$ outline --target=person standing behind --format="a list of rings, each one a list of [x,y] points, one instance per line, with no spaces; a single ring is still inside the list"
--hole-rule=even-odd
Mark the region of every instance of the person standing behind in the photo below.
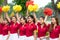
[[[9,18],[8,13],[4,13],[6,14],[6,17],[10,24],[10,40],[18,40],[18,32],[19,26],[18,28],[19,22],[18,24],[16,16],[12,16],[11,19]]]
[[[19,40],[26,40],[26,31],[27,23],[26,25],[27,21],[26,18],[24,16],[20,18],[19,30]]]
[[[59,23],[57,18],[53,16],[51,19],[51,24],[49,32],[50,36],[50,40],[60,40],[60,28]]]
[[[34,40],[35,36],[34,35],[34,31],[37,30],[37,26],[35,24],[35,19],[33,15],[29,15],[27,19],[27,23],[26,32],[26,40]]]
[[[9,40],[10,34],[10,29],[9,24],[7,19],[5,18],[2,24],[3,28],[2,29],[3,40]]]

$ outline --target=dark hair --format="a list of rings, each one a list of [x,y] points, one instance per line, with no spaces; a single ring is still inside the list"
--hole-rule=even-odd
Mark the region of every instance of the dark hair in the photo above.
[[[11,19],[11,21],[13,17],[15,17],[17,21],[17,17],[16,16],[12,16]]]
[[[40,16],[41,19],[42,17],[44,21],[45,17],[44,16]]]
[[[19,19],[23,18],[27,24],[27,19],[23,16]]]
[[[35,19],[33,15],[31,15],[27,16],[32,18],[34,23],[35,23]]]
[[[45,17],[44,16],[40,16],[40,19],[41,17],[44,21]],[[45,22],[42,23],[45,24]]]
[[[3,19],[5,20],[9,23],[8,19],[6,18]]]
[[[54,15],[53,17],[50,18],[55,18],[57,26],[58,24],[59,26],[58,17],[57,19]],[[49,31],[51,32],[54,26],[54,25],[51,21],[51,25]]]

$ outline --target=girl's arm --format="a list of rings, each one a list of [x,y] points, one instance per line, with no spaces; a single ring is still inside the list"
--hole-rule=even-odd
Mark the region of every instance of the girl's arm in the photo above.
[[[49,15],[46,15],[44,21],[47,26],[48,26],[47,20],[48,16]]]
[[[0,23],[3,23],[3,17],[0,13]]]
[[[10,35],[10,31],[8,31],[8,35],[6,39],[7,40],[9,39]]]
[[[6,17],[9,22],[11,22],[10,17],[9,19],[8,13],[5,13]]]
[[[19,37],[19,28],[18,30],[18,39]]]
[[[17,21],[20,22],[20,18],[18,13],[16,13]]]
[[[59,39],[57,40],[60,40],[60,33],[59,35]]]
[[[35,12],[33,12],[33,15],[35,19],[36,23],[36,25],[39,21],[36,16]]]
[[[34,33],[34,40],[37,40],[37,30],[35,30]]]
[[[28,18],[29,14],[29,13],[28,9],[26,13],[26,18]]]

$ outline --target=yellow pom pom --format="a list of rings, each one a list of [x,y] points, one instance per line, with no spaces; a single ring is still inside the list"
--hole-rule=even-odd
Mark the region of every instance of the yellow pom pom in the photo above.
[[[8,12],[10,10],[10,6],[6,5],[7,6],[3,6],[2,11],[4,12]]]
[[[33,5],[29,5],[28,8],[28,9],[31,13],[33,10]]]
[[[13,10],[16,12],[20,12],[22,10],[22,6],[20,5],[15,5],[14,7],[13,5]]]
[[[57,8],[59,8],[60,10],[60,2],[57,4]]]
[[[37,11],[38,7],[37,3],[36,5],[35,3],[33,6],[33,11]]]
[[[33,12],[37,11],[38,7],[38,5],[36,4],[32,5],[30,5],[29,4],[28,9],[30,12],[35,11]]]

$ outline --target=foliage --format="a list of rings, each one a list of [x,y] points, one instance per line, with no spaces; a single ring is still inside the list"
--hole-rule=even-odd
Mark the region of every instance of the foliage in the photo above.
[[[3,4],[4,0],[0,0],[0,6]]]
[[[49,3],[44,7],[46,8],[47,7],[53,9],[52,4],[51,2]]]
[[[40,8],[36,13],[37,18],[40,18],[40,16],[44,16],[43,12],[43,8]]]

